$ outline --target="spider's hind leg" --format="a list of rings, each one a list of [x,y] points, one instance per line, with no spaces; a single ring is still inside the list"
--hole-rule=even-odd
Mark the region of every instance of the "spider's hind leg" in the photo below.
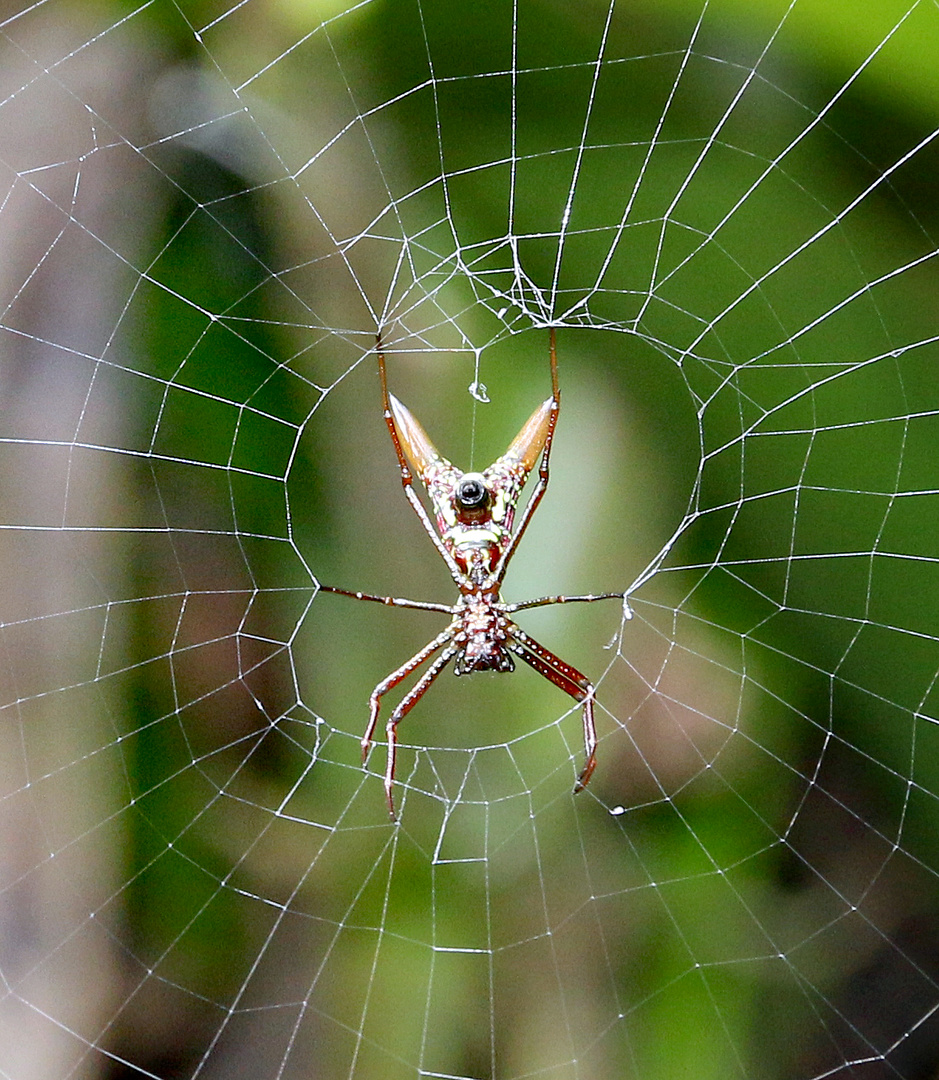
[[[370,711],[369,721],[361,742],[363,766],[365,764],[373,739],[382,697],[405,679],[439,649],[452,639],[452,626],[445,630],[379,683],[372,692],[369,699]]]
[[[457,646],[451,644],[437,658],[395,708],[386,724],[388,747],[384,785],[389,812],[392,820],[397,820],[393,800],[393,789],[396,759],[396,729],[399,722],[417,703],[435,679],[458,651]],[[370,728],[374,729],[374,720],[377,716],[377,701]]]
[[[597,737],[593,709],[595,688],[583,674],[551,652],[513,624],[511,636],[512,646],[517,655],[540,674],[582,704],[583,733],[585,750],[585,762],[574,786],[575,793],[584,789],[588,784],[596,765]]]

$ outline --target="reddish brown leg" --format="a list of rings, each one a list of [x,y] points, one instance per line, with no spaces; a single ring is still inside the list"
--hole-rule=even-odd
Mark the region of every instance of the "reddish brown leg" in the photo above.
[[[592,602],[600,600],[616,598],[623,601],[623,593],[604,593],[602,594],[578,595],[574,596],[564,595],[558,595],[546,596],[531,600],[502,605],[499,609],[505,613],[512,613],[537,607],[558,604],[581,602]]]
[[[406,678],[439,649],[452,639],[453,627],[451,626],[440,634],[402,665],[390,674],[377,685],[370,696],[370,718],[365,732],[361,740],[363,766],[365,764],[372,741],[378,717],[382,697]]]
[[[376,349],[381,387],[383,413],[398,460],[401,480],[405,495],[421,522],[430,539],[448,567],[455,582],[459,585],[461,581],[461,573],[451,554],[443,544],[434,527],[419,497],[414,490],[412,474],[405,455],[400,436],[393,415],[387,382],[381,334],[376,336]]]
[[[454,606],[430,602],[426,602],[388,596],[377,595],[320,584],[319,591],[341,595],[356,599],[379,603],[388,606],[402,607],[453,614]]]
[[[386,725],[388,748],[384,786],[391,820],[397,820],[394,808],[393,796],[396,756],[396,728],[401,719],[415,706],[434,680],[459,650],[452,645],[443,651],[396,707]]]
[[[514,652],[540,674],[582,704],[583,730],[585,750],[585,763],[575,784],[574,791],[578,792],[587,786],[596,765],[596,754],[597,738],[593,710],[594,687],[584,675],[545,648],[523,631],[513,625],[511,631]]]
[[[549,330],[549,345],[552,387],[552,396],[554,404],[539,468],[538,481],[516,525],[512,536],[500,558],[496,573],[497,580],[501,583],[511,559],[526,530],[529,522],[547,489],[549,478],[549,462],[553,436],[560,408],[560,395],[557,368],[555,329],[552,325]]]

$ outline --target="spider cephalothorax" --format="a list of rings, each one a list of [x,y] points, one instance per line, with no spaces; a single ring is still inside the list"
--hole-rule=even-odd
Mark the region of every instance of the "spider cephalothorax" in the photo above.
[[[326,591],[395,606],[442,612],[452,616],[447,628],[377,686],[370,697],[370,719],[362,740],[363,762],[372,743],[382,697],[436,654],[440,653],[395,708],[386,724],[388,751],[385,774],[385,788],[390,815],[395,818],[393,792],[397,724],[413,707],[451,659],[457,676],[478,671],[511,672],[514,668],[513,653],[581,704],[586,758],[574,788],[577,792],[587,784],[595,766],[596,734],[593,715],[594,688],[585,676],[546,649],[519,628],[509,616],[518,611],[550,604],[624,597],[622,593],[575,596],[549,596],[513,604],[503,603],[500,592],[507,566],[547,487],[551,443],[560,405],[554,330],[550,332],[552,395],[536,409],[505,453],[481,473],[460,471],[440,455],[416,418],[388,390],[380,338],[377,349],[384,415],[398,459],[403,489],[461,592],[454,606],[378,596],[323,585]],[[515,514],[520,494],[540,454],[537,484],[515,528]],[[421,479],[433,506],[436,530],[413,486],[413,472]]]

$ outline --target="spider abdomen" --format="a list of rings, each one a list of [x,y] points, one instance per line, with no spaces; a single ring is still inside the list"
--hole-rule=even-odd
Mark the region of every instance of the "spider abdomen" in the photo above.
[[[458,676],[469,674],[479,671],[493,671],[501,673],[506,673],[514,671],[514,662],[511,656],[504,648],[496,647],[491,649],[470,654],[466,652],[457,656],[454,665],[454,673]]]
[[[514,670],[514,662],[507,648],[508,636],[508,620],[497,611],[487,597],[470,594],[464,598],[464,608],[461,614],[461,626],[454,639],[459,651],[455,660],[455,671],[457,675],[467,674],[477,671],[509,672]]]

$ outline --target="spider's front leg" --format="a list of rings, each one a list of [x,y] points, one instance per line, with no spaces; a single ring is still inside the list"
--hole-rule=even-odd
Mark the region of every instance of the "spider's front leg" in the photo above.
[[[596,766],[597,737],[593,709],[595,689],[591,682],[579,671],[558,657],[528,635],[513,623],[511,627],[511,646],[514,652],[540,674],[582,704],[583,733],[585,749],[585,762],[575,784],[574,793],[579,792],[586,787]]]

